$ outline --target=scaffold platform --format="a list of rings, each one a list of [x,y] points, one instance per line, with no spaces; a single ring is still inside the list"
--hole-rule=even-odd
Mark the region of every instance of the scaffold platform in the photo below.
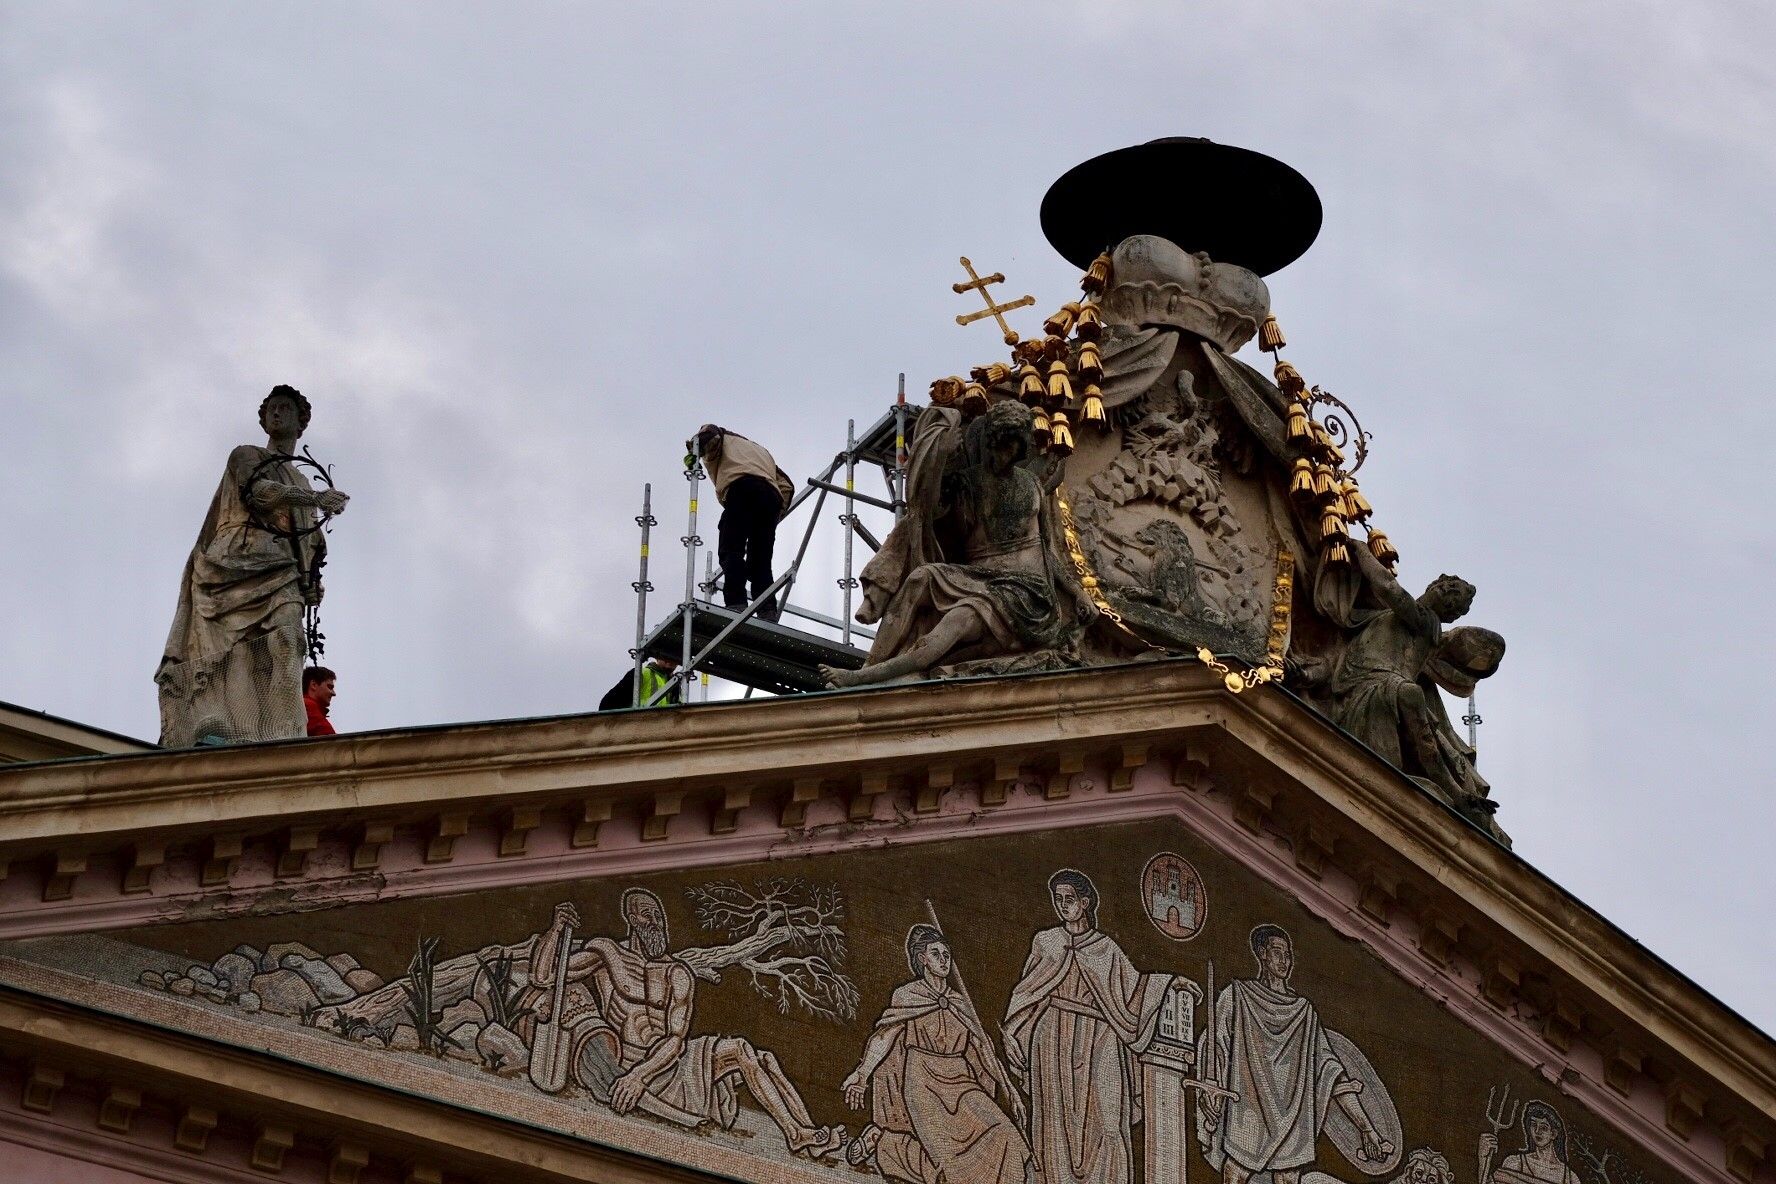
[[[692,652],[703,652],[725,628],[734,627],[699,663],[699,672],[774,694],[788,694],[823,689],[819,664],[855,670],[865,662],[865,651],[828,638],[757,617],[745,618],[721,606],[698,603],[690,615]],[[644,656],[679,659],[684,650],[683,613],[674,613],[649,636],[643,647]]]

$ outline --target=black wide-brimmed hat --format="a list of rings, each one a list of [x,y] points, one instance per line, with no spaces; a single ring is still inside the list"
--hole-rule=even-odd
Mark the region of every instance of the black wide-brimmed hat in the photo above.
[[[1322,207],[1313,186],[1295,169],[1262,153],[1196,138],[1170,137],[1113,151],[1076,165],[1051,185],[1040,206],[1043,234],[1064,258],[1084,270],[1097,255],[1132,235],[1149,234],[1167,238],[1190,252],[1205,252],[1216,262],[1235,264],[1263,276],[1278,271],[1301,256],[1315,240],[1322,222]]]

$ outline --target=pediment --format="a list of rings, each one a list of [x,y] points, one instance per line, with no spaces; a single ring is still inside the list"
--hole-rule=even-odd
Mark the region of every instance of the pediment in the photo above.
[[[1424,957],[1389,948],[1310,878],[1281,872],[1212,811],[1136,793],[1132,810],[1100,789],[1063,816],[921,841],[914,823],[897,838],[803,855],[682,863],[669,853],[590,874],[283,911],[263,903],[246,914],[14,940],[0,946],[0,985],[632,1154],[757,1184],[854,1179],[859,1171],[907,1172],[949,1156],[947,1180],[1023,1180],[1023,1162],[1089,1149],[1093,1179],[1215,1179],[1227,1154],[1286,1156],[1325,1179],[1466,1180],[1487,1153],[1494,1180],[1679,1181],[1671,1158],[1580,1100],[1508,1040],[1510,1026],[1480,998],[1455,998]],[[912,973],[907,946],[927,926],[939,929],[954,959],[949,979]],[[628,1070],[657,1054],[676,1023],[683,1038],[628,1107],[615,1092]],[[572,924],[565,979],[532,974],[543,944]],[[1095,897],[1095,915],[1069,929],[1056,896]],[[882,1038],[888,1050],[848,1105],[844,1086]],[[1283,977],[1253,957],[1281,938],[1290,954]],[[652,916],[649,901],[664,921],[661,951],[627,917]],[[860,1168],[843,1155],[868,1129],[881,1132]],[[1561,1135],[1553,1154],[1530,1128],[1530,1117]],[[1204,1126],[1209,1097],[1226,1107],[1219,1133]]]

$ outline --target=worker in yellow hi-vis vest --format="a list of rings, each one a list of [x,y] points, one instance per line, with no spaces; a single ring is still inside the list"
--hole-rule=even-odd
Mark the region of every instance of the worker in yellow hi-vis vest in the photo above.
[[[628,708],[637,704],[647,706],[663,686],[667,686],[679,664],[671,658],[653,657],[643,663],[640,669],[641,685],[639,700],[636,696],[636,671],[632,668],[604,695],[599,704],[599,711]],[[675,686],[652,706],[678,705],[682,700],[681,686]]]

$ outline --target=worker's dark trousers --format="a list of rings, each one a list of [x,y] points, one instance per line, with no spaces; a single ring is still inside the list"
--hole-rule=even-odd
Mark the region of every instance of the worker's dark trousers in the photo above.
[[[718,527],[718,559],[722,570],[724,604],[731,609],[741,609],[766,590],[773,581],[772,560],[776,529],[783,508],[779,492],[773,483],[753,474],[737,478],[727,491]],[[769,620],[777,619],[778,609],[774,597],[761,606],[759,615]]]

